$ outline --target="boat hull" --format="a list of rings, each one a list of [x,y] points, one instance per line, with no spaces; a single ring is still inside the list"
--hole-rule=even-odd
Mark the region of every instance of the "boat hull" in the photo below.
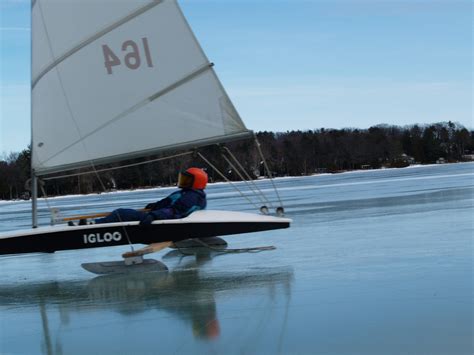
[[[57,251],[103,247],[131,244],[148,244],[167,241],[178,241],[193,238],[202,238],[247,233],[287,228],[290,226],[290,219],[265,216],[236,212],[214,211],[199,211],[184,219],[155,221],[150,225],[142,226],[137,222],[128,222],[78,226],[59,226],[45,227],[23,231],[14,232],[0,235],[0,255],[42,252],[53,252]]]

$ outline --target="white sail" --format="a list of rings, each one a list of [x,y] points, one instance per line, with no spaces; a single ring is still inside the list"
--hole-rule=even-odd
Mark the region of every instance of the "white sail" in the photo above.
[[[103,163],[141,156],[164,150],[208,144],[248,135],[249,133],[225,92],[206,57],[174,0],[125,0],[119,1],[33,0],[32,9],[32,131],[33,167],[38,175],[84,166],[90,162]]]

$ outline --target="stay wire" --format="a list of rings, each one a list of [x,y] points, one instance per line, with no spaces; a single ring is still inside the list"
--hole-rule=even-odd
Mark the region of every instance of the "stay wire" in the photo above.
[[[267,172],[269,178],[276,194],[279,202],[281,207],[283,207],[283,204],[275,184],[272,177],[272,174],[268,166],[264,156],[260,147],[260,143],[256,135],[254,135],[256,146],[262,160],[265,168]]]
[[[199,152],[197,152],[197,155],[202,159],[217,173],[227,182],[244,198],[258,210],[259,206],[249,199],[247,195],[246,195],[233,183],[214,165],[208,160]]]
[[[239,167],[243,172],[247,178],[249,183],[250,184],[254,186],[255,190],[252,189],[252,192],[258,191],[256,193],[261,195],[261,200],[265,205],[265,203],[272,207],[272,203],[268,200],[266,196],[263,192],[253,180],[248,173],[235,156],[228,148],[224,146],[223,148],[229,155]],[[242,176],[241,179],[247,182]]]
[[[222,153],[222,158],[227,162],[233,171],[235,171],[240,178],[247,186],[260,200],[264,205],[266,201],[262,200],[261,196],[256,193],[255,192],[252,187],[249,183],[240,172],[227,157],[223,154]]]

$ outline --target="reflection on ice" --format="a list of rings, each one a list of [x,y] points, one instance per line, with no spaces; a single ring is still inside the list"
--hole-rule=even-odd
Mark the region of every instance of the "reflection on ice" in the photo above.
[[[31,312],[40,314],[42,327],[41,347],[46,354],[60,354],[71,345],[63,343],[63,335],[55,333],[55,329],[75,329],[74,320],[76,314],[84,314],[100,321],[101,315],[108,311],[113,311],[120,315],[121,321],[126,323],[128,318],[145,317],[153,310],[163,311],[184,322],[196,339],[211,340],[218,338],[222,330],[218,312],[218,296],[223,295],[230,299],[234,293],[261,290],[265,291],[268,297],[274,297],[276,292],[283,292],[283,297],[290,298],[293,270],[287,267],[275,268],[251,268],[241,272],[204,272],[200,267],[212,258],[212,253],[201,250],[193,257],[185,257],[174,270],[168,271],[99,276],[87,281],[70,281],[5,285],[0,285],[1,309],[16,310],[20,313],[27,308]],[[166,319],[159,317],[153,322],[157,330],[167,326]],[[184,257],[179,251],[171,251],[163,258],[167,260]],[[127,353],[134,352],[132,343],[129,349],[122,349]]]

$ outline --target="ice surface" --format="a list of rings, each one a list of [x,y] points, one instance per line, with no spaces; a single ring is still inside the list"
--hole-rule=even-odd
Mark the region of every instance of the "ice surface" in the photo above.
[[[0,354],[152,354],[296,354],[473,354],[473,260],[474,164],[455,164],[403,169],[368,171],[277,180],[288,217],[294,219],[291,229],[226,237],[230,248],[275,245],[278,249],[255,254],[229,254],[203,253],[185,256],[175,250],[152,255],[169,266],[170,272],[98,277],[81,270],[80,263],[116,260],[128,247],[119,247],[5,257],[0,257]],[[49,201],[52,207],[58,207],[66,215],[107,211],[117,207],[140,207],[169,193],[170,189],[154,189],[107,194],[65,197]],[[253,208],[228,185],[217,184],[208,188],[209,208],[253,212]],[[15,230],[30,225],[30,202],[0,203],[0,231]],[[47,224],[50,219],[45,202],[40,202],[40,220]],[[257,183],[268,192],[272,186],[263,179]]]

